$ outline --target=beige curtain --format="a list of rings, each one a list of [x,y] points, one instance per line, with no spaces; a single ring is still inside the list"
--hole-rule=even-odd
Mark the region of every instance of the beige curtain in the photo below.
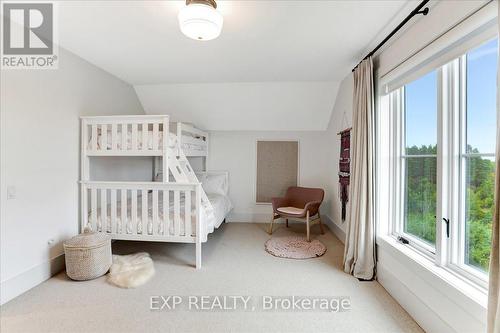
[[[496,171],[495,194],[495,203],[492,234],[492,243],[489,272],[489,287],[487,332],[491,333],[500,333],[500,304],[499,300],[500,296],[500,291],[499,287],[500,279],[500,258],[499,254],[500,250],[500,169],[500,94],[498,91],[498,86],[500,86],[500,62],[499,60],[497,86],[497,125],[496,160]],[[499,18],[500,16],[500,5],[499,7]],[[500,30],[500,21],[499,23],[499,32]]]
[[[354,72],[353,121],[351,150],[351,195],[344,255],[344,271],[360,279],[371,280],[375,275],[375,243],[373,182],[374,180],[374,87],[372,58],[368,58],[360,63]]]

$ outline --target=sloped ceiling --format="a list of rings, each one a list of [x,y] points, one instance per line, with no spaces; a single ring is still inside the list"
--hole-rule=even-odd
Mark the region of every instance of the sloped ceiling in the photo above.
[[[338,87],[337,82],[260,82],[256,83],[226,83],[192,84],[142,85],[134,87],[146,111],[152,114],[170,114],[172,121],[193,122],[199,127],[212,130],[325,130],[328,123]]]
[[[218,1],[219,10],[224,14],[224,27],[220,38],[207,42],[189,40],[178,29],[177,14],[185,1],[65,1],[59,3],[59,39],[62,46],[92,63],[134,85],[146,113],[169,113],[174,119],[190,122],[209,130],[321,130],[326,128],[335,100],[338,84],[362,56],[380,31],[407,5],[406,1],[374,1]]]

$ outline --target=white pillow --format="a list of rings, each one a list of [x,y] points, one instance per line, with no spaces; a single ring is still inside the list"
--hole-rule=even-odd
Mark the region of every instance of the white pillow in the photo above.
[[[207,175],[205,179],[202,183],[202,186],[205,192],[214,194],[227,195],[227,190],[228,188],[227,183],[227,179],[225,175]]]

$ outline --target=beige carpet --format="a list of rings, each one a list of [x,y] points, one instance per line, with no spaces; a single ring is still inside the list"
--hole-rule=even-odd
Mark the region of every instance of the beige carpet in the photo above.
[[[1,332],[8,332],[247,332],[423,332],[420,328],[377,282],[362,282],[342,272],[341,268],[343,244],[332,234],[319,235],[318,225],[313,228],[312,237],[320,239],[328,248],[326,254],[319,258],[301,261],[274,257],[265,252],[264,245],[269,236],[264,230],[265,225],[232,223],[223,225],[211,235],[203,248],[203,267],[201,271],[194,270],[194,244],[116,242],[112,245],[114,253],[121,254],[142,251],[150,252],[155,263],[156,274],[148,283],[136,289],[121,289],[106,283],[104,278],[86,282],[72,282],[62,273],[1,307]],[[248,295],[258,298],[265,295],[288,296],[296,295],[335,296],[350,296],[352,310],[345,312],[336,313],[320,312],[229,312],[149,311],[150,297],[156,295]],[[293,225],[288,231],[281,223],[272,236],[282,236],[302,232],[303,225]]]

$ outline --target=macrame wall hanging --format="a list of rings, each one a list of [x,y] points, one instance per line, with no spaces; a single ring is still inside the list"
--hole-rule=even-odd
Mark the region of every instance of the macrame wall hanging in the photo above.
[[[341,202],[342,206],[341,215],[342,222],[344,222],[346,218],[347,203],[349,200],[349,192],[348,190],[350,182],[350,144],[351,128],[348,128],[336,134],[341,136],[340,156],[339,161],[339,195]],[[345,120],[345,111],[342,119]]]
[[[346,209],[347,203],[349,199],[349,194],[348,189],[350,181],[350,139],[351,129],[347,129],[339,133],[341,137],[341,143],[339,163],[339,194],[341,201],[342,205],[341,216],[343,222],[346,218]]]

